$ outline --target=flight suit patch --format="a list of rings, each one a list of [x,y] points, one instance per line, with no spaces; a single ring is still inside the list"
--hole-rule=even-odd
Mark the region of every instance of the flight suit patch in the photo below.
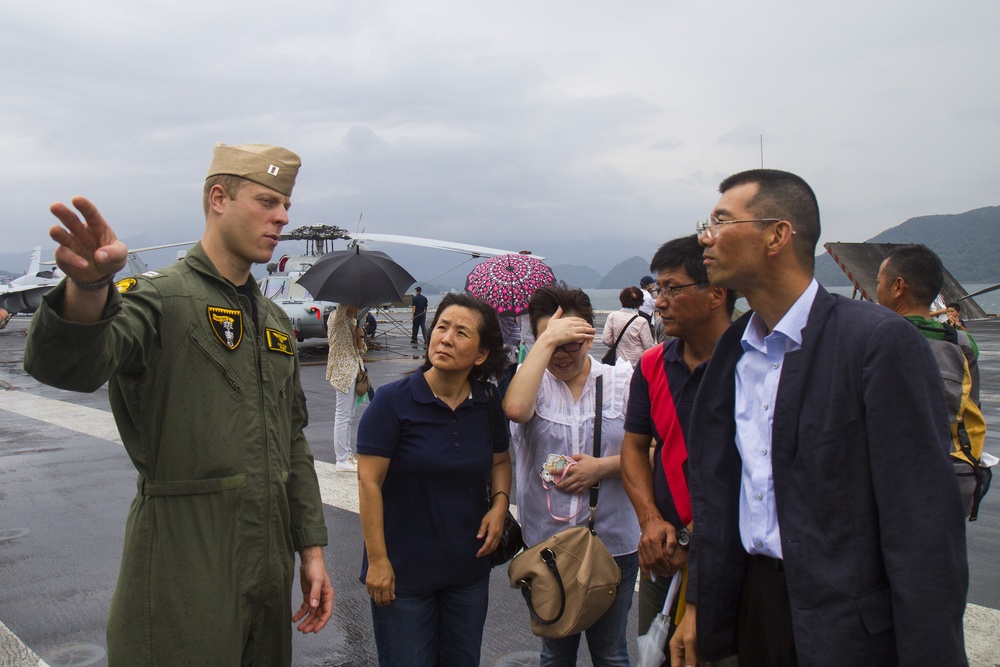
[[[269,328],[265,328],[267,346],[268,350],[283,353],[289,355],[294,355],[294,351],[291,344],[291,336],[278,330]]]
[[[129,277],[118,281],[114,284],[119,293],[126,293],[137,287],[137,281],[134,277]]]
[[[218,339],[230,350],[234,350],[241,343],[243,330],[242,321],[242,311],[233,309],[209,306],[207,310],[209,322]]]

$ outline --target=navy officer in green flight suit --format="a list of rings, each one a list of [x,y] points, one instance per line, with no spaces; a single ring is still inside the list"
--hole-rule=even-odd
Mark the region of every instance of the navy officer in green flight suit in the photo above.
[[[108,666],[247,665],[290,665],[292,624],[304,633],[321,631],[331,616],[334,595],[322,552],[328,536],[313,458],[303,432],[307,415],[289,319],[277,305],[263,297],[250,273],[251,265],[269,261],[288,220],[287,211],[300,160],[289,150],[269,145],[216,146],[203,191],[206,228],[200,242],[174,265],[114,282],[114,275],[126,265],[127,250],[90,200],[77,196],[71,201],[78,213],[58,202],[50,209],[62,224],[49,229],[58,246],[54,258],[68,278],[50,292],[32,320],[25,352],[25,369],[41,382],[65,389],[92,392],[108,381],[109,399],[124,446],[137,471],[137,491],[129,511],[119,576],[111,604],[107,628]],[[292,585],[296,550],[300,557],[301,606],[292,614]]]

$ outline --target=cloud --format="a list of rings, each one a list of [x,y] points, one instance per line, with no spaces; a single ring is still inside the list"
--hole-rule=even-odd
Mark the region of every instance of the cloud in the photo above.
[[[353,230],[361,213],[368,231],[418,235],[503,247],[529,247],[559,263],[588,264],[604,272],[625,257],[649,254],[664,239],[689,232],[715,201],[717,183],[728,174],[760,165],[762,135],[764,165],[799,172],[816,188],[824,213],[824,240],[858,241],[917,214],[962,211],[995,203],[1000,157],[988,139],[1000,135],[1000,91],[994,84],[996,2],[945,6],[891,0],[873,5],[855,0],[818,6],[787,1],[698,3],[644,0],[624,5],[513,1],[500,5],[434,0],[409,4],[398,0],[207,3],[43,0],[0,7],[0,75],[5,84],[0,133],[7,156],[0,171],[11,197],[3,251],[26,250],[46,237],[49,202],[82,193],[93,197],[122,236],[197,237],[201,229],[200,188],[214,141],[285,144],[304,158],[291,224],[336,224]]]

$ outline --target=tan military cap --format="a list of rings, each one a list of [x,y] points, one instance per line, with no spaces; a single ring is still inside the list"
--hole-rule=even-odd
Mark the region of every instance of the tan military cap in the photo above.
[[[248,144],[232,146],[219,142],[215,146],[212,161],[206,178],[218,175],[231,175],[241,177],[268,187],[287,196],[291,196],[298,170],[301,164],[300,158],[294,153],[278,146],[259,144]]]

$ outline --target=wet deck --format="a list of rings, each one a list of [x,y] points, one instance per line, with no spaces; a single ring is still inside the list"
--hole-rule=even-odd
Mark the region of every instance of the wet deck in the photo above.
[[[135,472],[120,446],[103,389],[91,395],[72,394],[41,385],[21,371],[26,318],[16,317],[0,335],[0,643],[0,667],[37,665],[39,655],[52,667],[103,665],[104,623],[119,564],[125,517],[134,489]],[[295,637],[294,664],[304,666],[365,666],[375,664],[368,599],[358,577],[362,541],[357,512],[356,482],[352,475],[332,472],[332,425],[334,394],[324,379],[325,350],[319,342],[304,344],[302,380],[312,418],[306,433],[317,457],[331,542],[326,554],[336,592],[335,618],[320,635]],[[968,528],[971,581],[966,621],[971,665],[986,667],[1000,665],[1000,547],[1000,491],[995,491],[984,501],[979,521]],[[491,579],[491,601],[483,648],[483,665],[537,664],[538,640],[531,635],[522,598],[506,584],[505,569],[498,569]],[[970,326],[982,349],[983,401],[987,422],[1000,430],[1000,322]],[[390,327],[384,348],[367,354],[372,381],[377,387],[417,368],[421,361],[403,333]],[[986,449],[1000,456],[1000,436],[991,431]],[[593,355],[599,359],[604,349],[597,345]],[[634,635],[635,604],[629,628]],[[583,648],[581,664],[589,664]]]

